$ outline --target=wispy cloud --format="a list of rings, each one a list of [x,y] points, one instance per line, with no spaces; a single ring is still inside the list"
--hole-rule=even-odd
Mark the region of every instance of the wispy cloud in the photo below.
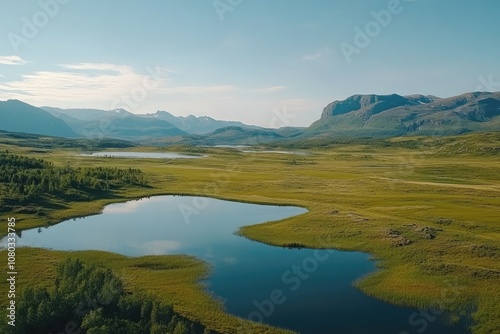
[[[29,74],[24,74],[20,80],[0,83],[0,98],[14,98],[38,105],[53,103],[84,103],[104,105],[108,102],[108,108],[116,98],[131,93],[135,89],[143,87],[145,81],[151,74],[147,73],[143,74],[139,73],[129,66],[104,63],[79,63],[77,64],[63,64],[59,65],[60,70],[50,71],[39,71]],[[172,84],[166,74],[176,72],[168,69],[157,67],[155,71],[160,70],[161,74],[159,78],[155,76],[156,84],[154,89],[148,92],[148,97],[152,98],[156,96],[167,95],[194,95],[231,93],[237,90],[235,86],[227,85],[199,86],[195,85],[177,86]]]
[[[315,61],[326,58],[330,57],[332,54],[332,49],[328,47],[324,47],[320,49],[310,53],[302,57],[302,61],[311,62],[311,61]]]
[[[324,57],[325,55],[326,54],[322,51],[320,51],[318,52],[306,55],[302,58],[302,60],[307,61],[312,61],[317,60]]]
[[[37,103],[49,99],[52,101],[91,100],[96,101],[105,101],[113,98],[118,95],[122,94],[132,87],[141,83],[145,76],[135,72],[132,67],[109,64],[77,64],[75,65],[65,65],[59,66],[66,70],[54,71],[40,71],[30,74],[24,74],[20,80],[8,82],[0,85],[0,96],[5,95],[11,95],[11,98],[27,98],[31,100],[38,99]]]
[[[18,56],[0,56],[0,64],[3,65],[23,65],[27,63],[27,62],[20,57]]]
[[[119,72],[123,67],[123,66],[113,64],[103,63],[80,63],[76,64],[63,64],[59,65],[60,67],[68,69],[81,70],[115,70]]]
[[[227,93],[235,92],[237,89],[236,87],[229,85],[216,85],[214,86],[187,86],[169,87],[165,87],[160,90],[161,93],[166,94],[187,94],[191,95],[204,94]]]
[[[91,71],[107,71],[117,73],[121,73],[129,69],[127,66],[123,66],[114,64],[102,63],[81,63],[77,64],[60,64],[59,67],[70,70]]]
[[[237,119],[250,124],[258,124],[268,127],[272,126],[271,122],[276,116],[271,112],[278,106],[286,106],[299,116],[292,121],[300,118],[301,114],[308,115],[320,107],[310,105],[310,101],[296,100],[276,100],[277,93],[290,88],[282,85],[273,85],[243,89],[235,85],[220,83],[204,84],[190,83],[176,84],[175,77],[169,74],[174,71],[160,68],[161,75],[156,85],[148,70],[139,71],[129,66],[105,63],[79,63],[75,64],[61,64],[50,70],[29,71],[14,79],[9,77],[0,79],[0,100],[18,99],[36,106],[54,106],[64,108],[94,108],[106,110],[122,107],[133,113],[149,113],[155,110],[168,110],[177,115],[195,114],[199,116],[206,115],[221,119]],[[133,104],[125,104],[125,95],[129,99],[145,88],[147,92],[143,99],[132,100]],[[131,207],[112,208],[117,211],[124,210],[135,210]],[[158,71],[157,66],[152,71]]]
[[[268,87],[260,89],[256,89],[255,92],[264,93],[272,93],[285,90],[288,87],[284,86],[272,86]]]
[[[105,63],[79,63],[77,64],[60,64],[59,66],[62,68],[71,70],[93,72],[110,72],[120,74],[127,70],[131,69],[130,67],[121,65]],[[176,73],[176,71],[163,67],[159,67],[162,73]]]

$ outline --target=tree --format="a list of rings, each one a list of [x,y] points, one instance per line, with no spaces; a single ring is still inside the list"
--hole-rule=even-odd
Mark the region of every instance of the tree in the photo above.
[[[173,334],[190,334],[188,330],[188,329],[185,324],[181,321],[182,322],[178,322],[174,329]]]
[[[54,289],[26,287],[22,292],[18,300],[18,306],[17,321],[14,333],[44,334],[50,332],[62,332],[69,321],[82,328],[88,334],[124,333],[145,334],[161,334],[165,333],[182,334],[209,334],[203,326],[177,314],[171,305],[162,303],[151,297],[146,297],[134,292],[126,292],[123,288],[123,281],[109,269],[87,264],[78,259],[69,258],[58,266]]]

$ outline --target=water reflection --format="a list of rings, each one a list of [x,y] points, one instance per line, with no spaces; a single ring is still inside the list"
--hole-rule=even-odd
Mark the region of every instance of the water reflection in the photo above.
[[[209,290],[226,302],[224,306],[227,312],[246,318],[292,329],[305,334],[356,333],[390,333],[399,334],[402,330],[415,327],[409,326],[409,316],[420,310],[397,307],[366,296],[351,285],[353,281],[375,270],[375,265],[369,254],[328,250],[314,250],[297,247],[290,249],[270,246],[235,235],[235,231],[241,226],[277,220],[308,212],[304,209],[296,207],[256,205],[196,197],[162,196],[106,206],[102,214],[89,216],[85,219],[70,220],[43,230],[37,229],[25,231],[17,241],[18,246],[30,246],[66,250],[102,250],[132,256],[172,254],[188,254],[196,256],[211,264],[211,274],[207,282]],[[453,325],[447,324],[445,316],[440,316],[426,328],[425,334],[459,334],[468,333],[463,322]],[[186,208],[194,209],[187,225],[184,215]],[[200,209],[200,203],[206,204]],[[5,238],[0,244],[5,245]]]

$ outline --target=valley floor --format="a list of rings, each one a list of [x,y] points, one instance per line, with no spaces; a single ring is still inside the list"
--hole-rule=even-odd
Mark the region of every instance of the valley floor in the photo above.
[[[415,138],[390,141],[388,145],[348,144],[321,149],[308,149],[306,155],[262,153],[244,153],[228,148],[199,148],[209,157],[202,159],[178,159],[173,161],[112,159],[79,156],[75,151],[55,150],[49,154],[32,152],[29,148],[7,147],[19,153],[61,164],[126,168],[131,167],[142,169],[153,188],[124,190],[113,199],[84,203],[57,203],[47,217],[34,217],[20,213],[12,213],[19,221],[18,228],[26,228],[58,222],[66,218],[99,212],[104,204],[134,198],[164,194],[200,195],[246,202],[295,205],[307,208],[310,213],[281,221],[246,227],[239,232],[245,237],[278,246],[298,246],[362,251],[372,254],[381,268],[377,272],[354,283],[365,293],[393,303],[431,309],[436,307],[445,308],[458,314],[473,310],[473,333],[491,333],[500,332],[500,195],[500,135],[495,134],[466,136],[450,139]],[[239,327],[254,326],[223,313],[221,305],[205,292],[197,281],[208,273],[202,262],[192,258],[173,256],[131,259],[111,254],[94,252],[68,253],[22,248],[19,252],[19,286],[30,284],[48,285],[54,275],[55,265],[67,256],[77,256],[111,267],[133,288],[138,288],[171,301],[181,313],[224,333],[236,333]],[[284,331],[259,326],[248,332],[279,333]],[[7,286],[3,281],[0,286],[3,305]],[[163,269],[157,271],[151,262],[164,263]],[[6,259],[6,251],[1,251],[0,256]],[[416,146],[413,141],[425,143]],[[204,210],[195,208],[200,215]]]

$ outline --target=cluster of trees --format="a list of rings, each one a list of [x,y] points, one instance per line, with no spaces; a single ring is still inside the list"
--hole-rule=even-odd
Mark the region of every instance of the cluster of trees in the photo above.
[[[17,305],[16,326],[12,328],[12,333],[33,334],[41,334],[66,332],[69,328],[72,333],[103,334],[129,333],[134,334],[218,334],[176,313],[173,307],[158,301],[153,298],[125,291],[122,280],[109,269],[87,264],[78,259],[68,259],[59,265],[54,288],[50,290],[40,287],[26,287],[18,298]]]
[[[131,168],[125,169],[97,167],[93,168],[75,168],[68,165],[60,167],[40,159],[35,159],[23,156],[15,155],[7,151],[0,151],[0,204],[6,204],[10,202],[23,203],[40,201],[45,196],[53,195],[64,198],[76,200],[90,200],[113,189],[128,186],[145,186],[146,182],[140,170]]]
[[[75,139],[55,137],[51,137],[43,135],[22,133],[15,133],[3,131],[0,130],[0,142],[9,145],[14,145],[23,147],[49,149],[60,148],[65,148],[80,149],[83,151],[92,151],[109,148],[128,148],[136,146],[134,143],[127,141],[116,139],[107,138],[97,139],[79,138]]]

